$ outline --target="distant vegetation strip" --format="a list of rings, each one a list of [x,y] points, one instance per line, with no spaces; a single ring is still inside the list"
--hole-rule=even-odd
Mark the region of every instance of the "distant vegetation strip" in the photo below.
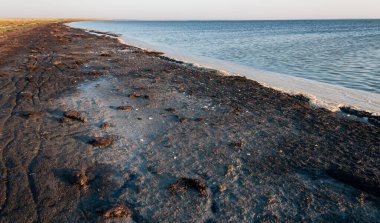
[[[65,22],[69,22],[83,20],[89,20],[87,19],[4,19],[0,18],[0,35],[4,34],[6,32],[17,29],[29,27],[44,24],[50,23]]]

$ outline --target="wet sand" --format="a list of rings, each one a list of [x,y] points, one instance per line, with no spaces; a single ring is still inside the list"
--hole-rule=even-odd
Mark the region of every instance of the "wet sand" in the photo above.
[[[242,77],[225,76],[215,71],[191,67],[166,58],[161,55],[121,44],[117,39],[106,35],[94,35],[59,24],[53,24],[9,33],[0,40],[0,153],[0,222],[258,222],[376,222],[380,216],[380,129],[375,120],[369,123],[353,117],[310,106],[306,98],[279,92]]]

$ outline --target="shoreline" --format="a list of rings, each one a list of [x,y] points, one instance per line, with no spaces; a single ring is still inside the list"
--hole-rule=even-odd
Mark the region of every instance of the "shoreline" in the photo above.
[[[333,112],[338,112],[342,110],[339,108],[349,107],[355,110],[360,111],[368,112],[375,116],[380,116],[380,94],[355,89],[351,89],[340,86],[283,74],[259,70],[247,66],[235,64],[225,61],[210,59],[212,58],[196,59],[199,57],[192,57],[174,53],[166,50],[157,50],[152,47],[143,47],[144,43],[139,44],[133,41],[131,41],[121,35],[115,34],[120,36],[118,38],[124,45],[134,46],[149,51],[161,53],[169,59],[191,66],[197,67],[201,69],[207,69],[214,70],[224,75],[245,77],[258,82],[264,86],[286,93],[293,95],[302,95],[310,99],[311,106],[325,108]],[[291,84],[284,85],[283,82],[290,82]],[[371,98],[370,102],[365,100]],[[206,60],[210,61],[209,64]]]
[[[373,116],[380,116],[380,94],[340,86],[292,76],[290,75],[258,70],[247,66],[235,64],[231,62],[196,56],[185,55],[164,47],[159,47],[136,40],[130,39],[119,34],[107,32],[95,31],[102,34],[111,34],[111,36],[116,38],[123,44],[137,47],[144,50],[160,53],[163,56],[174,61],[203,69],[209,69],[214,70],[222,74],[232,76],[242,76],[258,82],[264,86],[286,93],[294,95],[302,95],[309,98],[312,106],[325,108],[334,112],[345,111],[340,108],[350,108],[359,112],[361,111],[369,113]],[[66,25],[73,28],[77,28],[69,22]],[[78,28],[90,32],[95,30],[90,30],[85,28]]]
[[[296,77],[284,74],[279,74],[267,71],[262,71],[236,64],[224,66],[221,64],[229,62],[214,60],[214,65],[203,65],[201,60],[194,57],[185,57],[181,54],[172,53],[175,51],[163,52],[155,50],[153,46],[146,46],[146,43],[138,42],[124,37],[120,34],[114,33],[75,27],[70,25],[70,23],[66,23],[67,27],[83,30],[91,34],[104,35],[117,39],[121,44],[138,48],[145,51],[154,53],[165,59],[185,66],[208,70],[216,72],[222,75],[231,76],[236,76],[245,77],[259,83],[264,86],[278,91],[296,96],[299,95],[308,98],[310,105],[316,108],[324,108],[334,112],[340,112],[348,116],[352,115],[358,118],[358,120],[376,125],[380,125],[380,94],[354,89],[350,89],[339,86]],[[290,81],[294,84],[284,86],[277,82],[289,82]],[[336,93],[340,93],[340,101],[336,96],[330,97]],[[231,66],[235,67],[234,72],[228,70]],[[226,70],[216,68],[216,66],[225,67]],[[253,72],[255,73],[246,76],[242,73],[248,73]],[[370,97],[371,101],[364,101]],[[309,91],[314,90],[314,94]]]
[[[376,222],[380,215],[380,160],[379,127],[320,108],[311,107],[307,98],[280,92],[243,77],[222,75],[216,71],[187,66],[157,53],[120,43],[117,39],[102,34],[96,35],[60,24],[51,24],[9,34],[5,39],[0,39],[0,65],[0,152],[0,218],[5,222],[24,222],[26,218],[36,222],[106,222],[113,221],[140,222],[297,222],[346,221]]]

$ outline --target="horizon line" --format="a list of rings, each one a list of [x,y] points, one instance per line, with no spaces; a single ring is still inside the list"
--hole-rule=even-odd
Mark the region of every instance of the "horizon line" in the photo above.
[[[118,21],[167,21],[171,22],[180,21],[185,21],[183,22],[190,21],[310,21],[329,20],[380,20],[380,16],[379,18],[327,18],[315,19],[317,18],[303,19],[156,19],[158,20],[152,19],[105,19],[103,20]]]
[[[119,21],[148,21],[146,22],[163,21],[174,22],[179,21],[183,22],[192,21],[311,21],[332,20],[380,20],[380,16],[379,18],[304,18],[282,19],[134,19],[112,18],[105,18],[97,17],[89,18],[63,17],[0,17],[0,19],[69,19],[88,20]]]

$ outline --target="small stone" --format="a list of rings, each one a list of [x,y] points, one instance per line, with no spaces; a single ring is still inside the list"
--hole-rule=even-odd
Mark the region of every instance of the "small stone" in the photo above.
[[[23,116],[29,119],[30,118],[36,118],[40,117],[43,113],[44,112],[28,111],[30,112],[25,112],[24,111]]]
[[[104,122],[101,126],[102,129],[107,129],[111,127],[111,124],[107,122]]]
[[[64,112],[64,117],[70,118],[70,119],[79,121],[84,123],[88,123],[88,122],[87,118],[86,118],[79,113],[80,112],[74,111],[68,111]]]
[[[54,61],[53,64],[55,66],[61,65],[62,63],[62,61],[61,61],[57,60],[59,61]]]
[[[134,98],[141,97],[141,94],[137,92],[133,92],[133,93],[128,95],[129,98]]]
[[[121,106],[117,107],[118,110],[131,111],[133,110],[133,107],[129,105],[124,105],[126,106]]]
[[[119,205],[117,206],[112,208],[104,212],[103,217],[106,218],[113,218],[128,217],[132,216],[132,211],[124,205]]]
[[[113,137],[96,137],[90,141],[90,144],[94,146],[95,147],[102,148],[107,147],[113,145],[115,141]]]

